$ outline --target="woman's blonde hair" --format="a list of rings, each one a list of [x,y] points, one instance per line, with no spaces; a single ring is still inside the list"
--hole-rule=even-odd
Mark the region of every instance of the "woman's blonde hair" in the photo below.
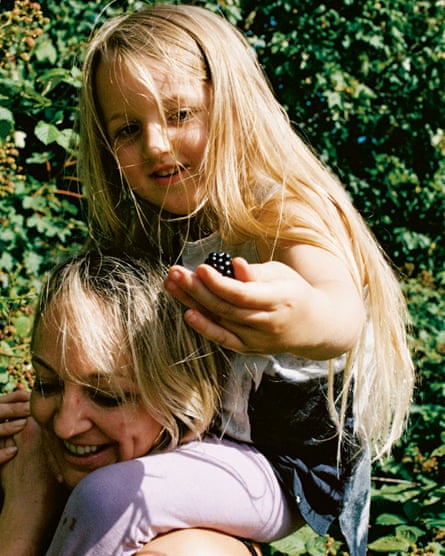
[[[86,365],[105,377],[119,390],[113,379],[116,373],[125,374],[134,383],[138,398],[163,428],[163,434],[158,440],[157,449],[175,447],[189,430],[198,438],[210,427],[220,408],[220,395],[224,380],[225,359],[221,351],[189,328],[183,320],[183,309],[177,301],[163,291],[164,269],[154,267],[142,258],[104,254],[98,251],[88,251],[63,262],[53,270],[42,291],[35,320],[32,347],[48,325],[56,324],[58,333],[57,340],[62,349],[61,360],[69,363],[68,342],[74,342]],[[82,380],[73,374],[70,379],[76,381]],[[63,367],[69,372],[69,364]]]
[[[107,139],[95,90],[96,69],[101,61],[116,67],[126,66],[145,83],[149,81],[144,75],[144,57],[157,60],[174,74],[193,72],[193,76],[209,83],[211,89],[208,141],[202,166],[202,175],[205,182],[206,202],[195,218],[200,229],[219,232],[228,243],[260,238],[272,241],[286,240],[313,245],[327,250],[343,260],[349,269],[359,290],[364,292],[375,339],[374,354],[366,360],[365,329],[356,349],[349,354],[345,375],[344,404],[339,416],[333,414],[341,430],[348,386],[353,382],[356,432],[365,443],[370,443],[378,455],[385,453],[402,433],[411,400],[414,380],[413,367],[407,343],[406,329],[408,314],[398,281],[380,247],[338,180],[294,131],[284,110],[275,98],[248,42],[238,30],[221,17],[205,9],[193,6],[160,4],[110,21],[98,32],[87,50],[84,66],[84,82],[81,103],[81,174],[88,196],[93,239],[125,244],[126,238],[136,243],[143,227],[147,250],[158,242],[166,253],[172,238],[166,226],[162,231],[160,211],[135,198],[125,183]]]

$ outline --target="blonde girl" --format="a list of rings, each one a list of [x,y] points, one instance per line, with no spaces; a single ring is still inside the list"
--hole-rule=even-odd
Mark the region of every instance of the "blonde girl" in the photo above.
[[[240,32],[221,17],[195,6],[159,4],[109,21],[94,37],[86,53],[80,114],[81,132],[80,172],[88,197],[92,240],[125,249],[127,245],[141,245],[150,255],[172,264],[165,285],[168,292],[186,304],[185,321],[202,335],[232,351],[236,371],[225,390],[221,431],[243,441],[253,441],[269,458],[287,493],[293,498],[301,515],[317,532],[324,533],[338,518],[352,554],[365,554],[369,492],[369,452],[378,457],[387,453],[403,431],[413,389],[413,367],[406,339],[407,310],[398,282],[384,254],[336,177],[326,168],[296,133],[270,89],[251,48]],[[228,251],[233,257],[234,279],[225,277],[203,263],[211,251]]]

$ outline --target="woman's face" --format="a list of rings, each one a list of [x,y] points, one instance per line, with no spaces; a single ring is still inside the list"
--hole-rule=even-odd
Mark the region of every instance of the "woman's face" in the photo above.
[[[51,456],[54,472],[63,478],[68,487],[72,488],[89,473],[103,466],[145,455],[153,445],[161,430],[161,425],[154,419],[141,402],[134,384],[129,377],[128,368],[123,360],[112,372],[113,382],[89,365],[87,356],[76,344],[75,339],[68,339],[65,358],[62,362],[57,322],[39,323],[35,338],[33,354],[33,363],[36,373],[36,379],[31,398],[31,413],[42,428],[45,447]],[[73,372],[84,384],[68,380]]]
[[[125,67],[115,71],[103,62],[99,64],[96,76],[96,91],[101,110],[106,133],[127,183],[136,195],[174,214],[181,215],[190,214],[202,203],[204,192],[201,165],[208,139],[209,85],[196,78],[187,79],[169,75],[159,63],[149,60],[144,64],[149,74],[157,97],[162,102],[162,114],[152,92]]]

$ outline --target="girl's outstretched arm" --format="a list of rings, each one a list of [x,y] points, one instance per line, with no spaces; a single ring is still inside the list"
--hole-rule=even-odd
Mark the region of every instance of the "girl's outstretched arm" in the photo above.
[[[13,442],[6,446],[6,440],[21,431],[25,426],[27,421],[26,419],[30,414],[30,406],[29,401],[30,397],[30,393],[24,390],[20,390],[0,396],[0,465],[12,458],[16,454],[17,448]]]
[[[344,263],[326,250],[307,245],[287,244],[274,251],[274,260],[259,264],[249,264],[242,258],[233,259],[235,279],[225,277],[207,265],[199,265],[194,273],[180,266],[172,267],[166,280],[166,289],[188,307],[185,316],[187,323],[204,336],[231,350],[247,353],[270,353],[289,352],[313,359],[323,360],[338,356],[352,348],[359,337],[364,321],[364,304],[363,299]]]

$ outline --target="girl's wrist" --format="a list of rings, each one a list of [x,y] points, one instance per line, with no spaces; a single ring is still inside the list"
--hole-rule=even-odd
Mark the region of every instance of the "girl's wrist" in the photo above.
[[[39,556],[45,554],[41,547],[41,536],[32,531],[32,526],[28,523],[15,520],[5,512],[2,511],[0,518],[0,537],[2,541],[0,545],[0,556],[10,556],[14,553],[14,556]],[[25,511],[22,512],[26,515]]]
[[[43,507],[36,507],[32,508],[26,507],[19,503],[6,499],[1,510],[0,519],[0,556],[37,556],[44,556],[51,540],[54,526],[45,517],[45,512]]]

